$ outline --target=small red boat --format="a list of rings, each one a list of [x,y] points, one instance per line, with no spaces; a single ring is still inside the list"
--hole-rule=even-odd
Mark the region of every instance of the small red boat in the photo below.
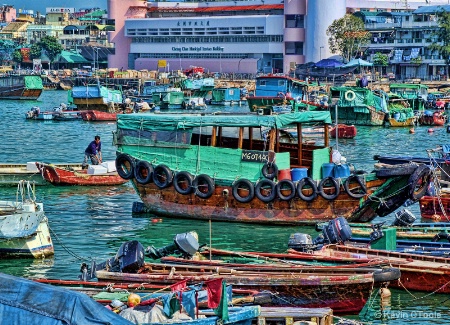
[[[423,196],[419,201],[421,217],[425,219],[430,219],[434,221],[446,222],[450,222],[450,194],[443,194],[438,197],[436,196]],[[442,212],[442,206],[445,209]]]
[[[100,174],[88,174],[88,170],[82,169],[81,165],[69,168],[58,167],[54,165],[38,162],[36,162],[36,165],[45,180],[54,185],[88,185],[92,186],[107,185],[119,185],[129,181],[119,176],[117,172],[113,172]]]
[[[93,110],[88,110],[80,112],[80,113],[84,121],[117,121],[117,113],[101,112],[103,111]]]
[[[442,126],[446,123],[447,117],[443,113],[443,111],[435,111],[434,113],[430,114],[426,112],[420,116],[418,121],[420,125],[427,125]]]
[[[330,133],[331,137],[336,138],[336,133],[338,136],[338,138],[349,138],[347,139],[354,138],[357,134],[357,130],[355,126],[354,125],[338,124],[330,129]]]

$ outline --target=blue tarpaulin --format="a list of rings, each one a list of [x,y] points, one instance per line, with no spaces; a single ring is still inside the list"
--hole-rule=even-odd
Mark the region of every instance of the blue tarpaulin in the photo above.
[[[25,324],[32,325],[71,325],[90,324],[129,325],[133,324],[96,302],[85,294],[45,284],[38,283],[33,281],[0,273],[0,313],[2,319],[9,325],[21,325]]]
[[[335,59],[323,59],[315,63],[315,67],[322,68],[335,68],[340,67],[344,64],[343,63]]]

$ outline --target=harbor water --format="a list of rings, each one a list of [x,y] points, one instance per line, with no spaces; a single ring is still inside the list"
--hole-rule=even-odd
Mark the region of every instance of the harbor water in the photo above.
[[[157,247],[170,244],[175,234],[195,230],[199,235],[200,244],[209,244],[217,248],[235,250],[284,252],[287,248],[289,235],[295,232],[306,232],[314,236],[318,235],[313,228],[288,227],[231,223],[208,222],[191,220],[178,220],[146,215],[132,215],[132,204],[139,199],[132,186],[127,184],[121,186],[101,187],[60,187],[48,186],[36,187],[37,200],[43,203],[52,233],[55,249],[55,258],[40,260],[26,259],[22,260],[0,259],[1,272],[31,278],[78,279],[81,263],[95,260],[99,262],[112,257],[123,242],[129,240],[139,240],[145,248],[150,245]],[[101,135],[103,160],[115,160],[115,148],[112,144],[112,132],[117,127],[113,122],[98,123],[79,121],[34,121],[25,119],[25,113],[35,106],[40,106],[41,111],[50,110],[61,103],[67,103],[67,91],[48,90],[44,92],[38,101],[0,101],[1,138],[0,145],[0,163],[25,163],[33,161],[41,161],[51,163],[82,162],[85,148],[95,135]],[[450,136],[444,127],[435,127],[431,133],[428,126],[416,127],[415,133],[410,133],[408,128],[359,127],[357,138],[332,140],[332,144],[355,168],[371,171],[374,167],[373,155],[426,156],[426,150],[450,142]],[[374,298],[369,304],[374,308],[370,317],[373,324],[450,324],[449,295],[393,290],[390,305],[381,313],[379,297]],[[1,199],[15,199],[16,191],[14,187],[2,187],[0,191]],[[246,111],[246,107],[220,107],[226,111]],[[408,207],[420,221],[418,204]],[[391,223],[395,219],[392,215],[375,221]]]

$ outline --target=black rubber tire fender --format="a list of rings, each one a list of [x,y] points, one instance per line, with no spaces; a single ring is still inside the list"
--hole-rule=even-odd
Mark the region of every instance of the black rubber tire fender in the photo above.
[[[350,197],[355,198],[360,198],[364,197],[367,193],[367,189],[366,186],[361,178],[356,175],[351,175],[345,180],[344,184],[344,188],[346,192]],[[356,182],[362,190],[361,193],[353,193],[350,189],[350,185],[352,181],[356,181]]]
[[[263,179],[257,183],[255,187],[255,194],[258,199],[265,203],[267,203],[271,202],[275,199],[276,195],[276,185],[272,180],[268,179]],[[265,187],[269,187],[270,189],[270,194],[266,196],[261,193],[261,189],[263,189],[263,185]]]
[[[279,198],[284,201],[288,201],[294,198],[296,194],[296,187],[294,183],[290,180],[289,179],[285,179],[280,181],[276,184],[276,192]],[[284,195],[283,196],[282,191],[285,185],[286,186],[290,189],[290,194],[286,195]]]
[[[329,200],[333,200],[337,198],[339,196],[340,192],[340,187],[338,182],[334,177],[330,176],[327,177],[321,180],[318,186],[318,191],[319,193],[324,199]],[[335,189],[335,192],[332,194],[328,194],[324,192],[324,186],[330,181]]]
[[[432,238],[431,242],[437,242],[441,240],[442,239],[444,239],[448,241],[449,243],[450,241],[450,234],[448,233],[442,232],[437,234]]]
[[[373,274],[374,281],[375,283],[380,282],[387,282],[394,281],[399,279],[401,275],[401,273],[400,269],[387,267],[388,268],[383,268],[379,270],[376,270]]]
[[[263,165],[262,170],[262,175],[266,178],[272,180],[278,175],[278,168],[276,164],[275,163],[271,163],[267,162]],[[271,170],[273,171],[270,171]]]
[[[137,182],[143,185],[147,184],[151,182],[153,178],[153,172],[154,170],[152,165],[148,162],[144,160],[140,160],[136,162],[134,169],[134,176]]]
[[[297,194],[299,198],[307,202],[313,201],[317,196],[318,194],[318,189],[316,183],[312,178],[308,177],[303,177],[297,184]],[[312,190],[312,194],[308,196],[304,194],[303,193],[303,189],[306,185],[310,186]]]
[[[195,195],[201,198],[206,199],[212,196],[215,190],[215,184],[211,177],[205,174],[201,174],[197,176],[196,176],[193,182],[193,187],[195,190]],[[206,187],[206,191],[202,190]]]
[[[177,173],[176,173],[173,180],[173,185],[176,191],[180,194],[185,195],[190,194],[193,190],[193,181],[194,177],[189,172],[185,171],[181,171]],[[184,183],[182,187],[180,183]]]
[[[130,155],[121,153],[117,156],[115,161],[116,169],[117,172],[119,176],[123,178],[128,180],[133,178],[134,174],[134,167],[135,163],[133,158]]]
[[[173,180],[173,174],[169,167],[165,165],[162,164],[155,167],[154,168],[153,177],[153,181],[158,188],[163,189],[169,187]]]
[[[412,175],[410,177],[408,182],[409,190],[409,197],[413,200],[417,201],[425,195],[429,185],[431,181],[431,168],[427,165],[423,164],[419,165]]]
[[[232,188],[232,192],[233,196],[238,202],[243,203],[247,203],[251,201],[254,198],[255,194],[255,190],[254,186],[252,182],[246,179],[239,179],[233,184]],[[243,188],[248,190],[248,195],[244,197],[243,197],[239,194],[239,190]]]
[[[410,175],[414,173],[414,172],[418,167],[418,165],[413,163],[406,163],[404,164],[400,164],[394,165],[391,167],[383,167],[375,171],[376,175],[376,176],[382,178],[382,177],[403,176]]]

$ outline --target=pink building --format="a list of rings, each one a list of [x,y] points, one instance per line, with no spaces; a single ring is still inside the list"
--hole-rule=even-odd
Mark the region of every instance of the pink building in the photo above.
[[[12,22],[16,20],[16,10],[13,6],[9,5],[4,5],[0,6],[0,22],[4,23],[8,23]]]

